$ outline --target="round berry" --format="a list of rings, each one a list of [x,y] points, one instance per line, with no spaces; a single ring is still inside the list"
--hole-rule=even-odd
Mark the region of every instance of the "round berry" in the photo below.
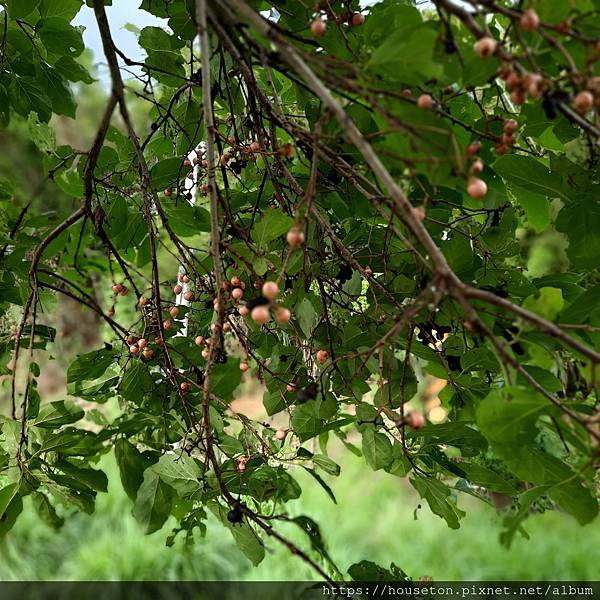
[[[287,384],[286,387],[286,391],[290,393],[294,392],[296,389],[294,385],[292,384]]]
[[[175,318],[176,317],[177,317],[179,313],[179,309],[176,305],[169,310],[170,315]]]
[[[287,434],[285,430],[281,429],[279,429],[275,432],[275,436],[277,440],[283,441],[285,438]]]
[[[230,281],[232,286],[235,288],[236,287],[241,287],[242,281],[241,283],[241,279],[237,276],[233,276]]]
[[[249,148],[251,152],[256,153],[260,152],[260,146],[259,142],[255,141],[251,143]]]
[[[141,338],[137,343],[137,344],[140,349],[144,349],[148,344],[147,340],[145,338]]]
[[[183,288],[182,286],[178,284],[179,285],[174,286],[173,291],[175,295],[178,295],[182,293]]]
[[[305,236],[303,232],[297,227],[292,227],[288,232],[286,238],[288,245],[292,247],[298,247],[303,245],[305,241]]]
[[[416,430],[422,429],[426,423],[424,415],[418,411],[410,411],[406,416],[406,423],[412,428]]]
[[[475,160],[471,166],[470,171],[473,174],[477,174],[481,173],[484,169],[484,164],[482,160],[478,159],[476,160]]]
[[[275,300],[279,294],[279,288],[276,282],[272,281],[268,281],[263,284],[262,288],[262,292],[263,296],[270,300]]]
[[[350,17],[349,22],[350,26],[355,27],[357,27],[363,25],[365,21],[365,19],[364,15],[358,12],[354,12]]]
[[[237,287],[232,290],[231,294],[233,298],[237,300],[241,300],[243,297],[244,293],[242,289],[238,287]]]
[[[526,9],[523,13],[521,17],[520,22],[521,27],[524,31],[529,32],[533,31],[539,27],[540,21],[539,17],[535,10],[531,9]]]
[[[470,156],[474,156],[478,154],[481,148],[481,142],[479,141],[474,141],[467,146],[467,154]]]
[[[267,306],[261,305],[253,308],[251,312],[251,317],[254,322],[258,325],[262,325],[268,321],[270,316],[269,310]]]
[[[575,97],[573,101],[573,105],[576,110],[581,113],[586,113],[593,107],[594,101],[594,97],[591,92],[586,90],[578,93]]]
[[[147,297],[141,296],[138,302],[139,306],[143,306],[147,305],[148,301]]]
[[[514,119],[511,118],[504,121],[503,126],[503,130],[504,132],[509,134],[514,133],[517,131],[518,127],[518,122]]]
[[[325,21],[317,17],[311,24],[310,28],[313,35],[318,38],[324,35],[327,27]]]
[[[239,312],[240,316],[245,317],[249,314],[249,310],[247,306],[243,305],[238,308],[238,314]]]
[[[481,38],[474,44],[474,49],[477,55],[481,58],[487,58],[491,56],[495,53],[497,48],[497,44],[496,40],[490,37],[486,36]]]
[[[288,308],[281,307],[276,310],[275,315],[275,319],[277,323],[281,324],[285,324],[289,322],[291,318],[291,312]]]
[[[422,94],[418,97],[417,101],[417,105],[420,109],[425,110],[431,109],[433,106],[433,98],[428,94]]]
[[[135,355],[139,353],[139,347],[136,345],[131,345],[129,349],[131,354],[133,354]]]
[[[239,367],[240,371],[245,372],[246,372],[249,370],[249,366],[247,362],[243,361],[241,363],[240,361]]]
[[[468,182],[467,189],[468,194],[473,198],[479,200],[484,198],[487,193],[487,184],[482,180],[475,177],[471,177]]]
[[[195,344],[198,346],[203,346],[205,342],[204,337],[202,336],[197,336],[195,339]]]
[[[173,328],[173,324],[171,320],[165,320],[163,323],[163,327],[165,330],[169,330]]]
[[[320,350],[316,353],[316,357],[317,361],[321,364],[324,364],[328,359],[329,355],[327,351],[325,350]]]
[[[182,382],[179,387],[180,387],[181,392],[184,394],[188,393],[190,389],[190,383],[186,382]]]
[[[191,301],[194,299],[194,295],[193,292],[188,290],[183,294],[183,298],[187,301]]]
[[[149,359],[151,359],[154,355],[154,351],[150,348],[146,347],[148,348],[144,348],[143,353],[144,358]]]
[[[168,188],[164,191],[165,198],[166,197],[171,197],[172,195],[172,189]]]

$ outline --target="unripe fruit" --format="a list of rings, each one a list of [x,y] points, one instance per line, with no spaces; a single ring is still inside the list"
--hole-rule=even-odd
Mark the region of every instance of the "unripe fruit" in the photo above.
[[[148,303],[148,299],[146,297],[142,296],[141,295],[138,302],[139,306],[144,306]]]
[[[479,159],[475,161],[474,161],[472,165],[471,166],[470,171],[472,174],[476,174],[481,173],[484,169],[484,162]]]
[[[468,155],[471,156],[477,155],[481,148],[481,142],[479,141],[475,141],[467,145],[466,151]]]
[[[528,9],[521,15],[520,23],[521,27],[524,31],[529,32],[533,31],[539,27],[540,21],[539,17],[534,9]]]
[[[275,300],[279,294],[279,288],[276,282],[272,281],[268,281],[263,284],[262,291],[263,296],[270,300]]]
[[[321,18],[316,18],[311,24],[310,28],[312,33],[316,37],[321,37],[325,34],[326,30],[326,24]]]
[[[168,330],[172,329],[173,325],[172,321],[169,320],[165,320],[163,323],[163,328],[166,330]]]
[[[512,133],[504,133],[502,137],[502,143],[506,145],[507,146],[511,146],[515,143],[516,139],[516,136]]]
[[[247,362],[243,361],[241,363],[240,361],[239,367],[240,371],[245,372],[246,372],[249,370],[249,366]]]
[[[289,322],[291,318],[291,313],[289,309],[281,307],[283,308],[278,308],[275,314],[275,319],[277,323],[281,324],[285,324]]]
[[[175,295],[180,295],[183,289],[183,287],[182,286],[178,284],[179,285],[174,286],[173,291]]]
[[[135,355],[139,353],[139,347],[136,345],[131,345],[129,349],[131,354],[133,354]]]
[[[573,101],[573,105],[576,110],[581,113],[587,113],[592,107],[594,103],[594,96],[588,91],[580,91],[575,97]]]
[[[137,344],[140,349],[144,349],[148,344],[147,340],[145,338],[141,338],[138,342]]]
[[[237,276],[233,276],[230,281],[232,286],[235,287],[241,287],[241,279]]]
[[[154,351],[150,348],[146,348],[143,350],[143,354],[144,358],[149,359],[151,359],[154,355]]]
[[[172,190],[169,188],[167,188],[164,192],[165,197],[171,197],[172,195]]]
[[[481,38],[475,43],[474,48],[477,55],[481,58],[487,58],[493,55],[496,51],[497,47],[497,43],[495,39],[486,36]]]
[[[351,16],[349,20],[349,24],[353,27],[357,27],[363,25],[365,19],[364,15],[358,12],[354,12]]]
[[[238,314],[239,312],[240,316],[245,317],[249,314],[249,310],[247,306],[243,305],[238,308]]]
[[[232,290],[232,297],[237,300],[241,300],[243,297],[244,293],[242,289],[238,287],[237,287]]]
[[[195,344],[198,346],[203,346],[205,342],[204,337],[202,336],[197,336],[195,339]]]
[[[511,100],[513,104],[518,105],[524,104],[526,100],[525,93],[520,89],[514,89],[511,93]]]
[[[282,441],[284,440],[287,434],[285,430],[279,429],[278,429],[275,434],[276,439]]]
[[[267,306],[261,305],[253,308],[251,312],[251,317],[254,322],[258,325],[262,325],[268,321],[270,316],[269,310]]]
[[[417,101],[417,105],[420,109],[427,110],[432,108],[433,106],[433,98],[428,94],[422,94],[418,97]]]
[[[255,141],[250,144],[250,151],[256,153],[260,152],[260,146],[259,142]]]
[[[471,177],[468,182],[467,189],[468,194],[473,198],[478,200],[484,198],[487,193],[487,185],[484,181],[480,179],[475,177]]]
[[[324,364],[328,359],[328,352],[325,350],[320,350],[316,353],[316,357],[317,361],[321,364]]]
[[[506,78],[506,86],[509,91],[511,91],[521,85],[521,77],[516,71],[512,71]]]
[[[525,78],[523,82],[527,92],[532,98],[539,98],[542,94],[544,81],[542,76],[537,73],[529,73]]]
[[[194,295],[192,291],[186,291],[183,295],[184,299],[187,301],[191,301],[194,299]]]
[[[189,392],[191,386],[190,385],[188,382],[182,382],[179,387],[180,387],[181,392],[185,394]]]
[[[507,145],[503,143],[499,143],[495,145],[495,150],[498,155],[503,155],[507,153],[508,149],[509,149]]]
[[[426,212],[424,207],[423,206],[413,207],[413,213],[415,217],[416,217],[418,221],[423,222],[426,216]]]
[[[518,122],[514,119],[508,119],[504,121],[503,126],[503,131],[506,133],[514,133],[517,131],[518,127]]]
[[[300,229],[296,227],[292,227],[288,232],[286,238],[288,245],[292,247],[298,247],[303,245],[305,241],[305,235]]]
[[[406,421],[408,425],[412,428],[416,430],[422,429],[426,423],[424,415],[420,412],[416,411],[410,411],[406,417]]]

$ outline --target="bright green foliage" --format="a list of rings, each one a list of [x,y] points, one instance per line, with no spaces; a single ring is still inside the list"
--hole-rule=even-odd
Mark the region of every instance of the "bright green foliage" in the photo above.
[[[600,222],[597,113],[600,91],[597,0],[524,2],[516,10],[508,0],[481,3],[488,29],[450,1],[436,1],[439,11],[417,8],[411,0],[382,0],[359,15],[357,1],[304,2],[207,0],[209,56],[201,57],[194,0],[142,1],[142,8],[164,20],[164,27],[144,27],[138,40],[146,56],[137,81],[121,82],[103,7],[79,0],[1,0],[0,24],[5,24],[0,51],[0,123],[4,128],[21,127],[43,158],[44,173],[59,199],[45,207],[18,177],[0,180],[0,304],[3,308],[1,373],[7,376],[0,423],[0,537],[9,532],[29,495],[41,518],[59,527],[72,507],[92,514],[97,494],[107,491],[107,478],[97,465],[101,455],[113,452],[134,516],[148,535],[161,529],[171,514],[179,524],[167,540],[205,536],[208,513],[220,521],[252,564],[261,563],[269,535],[281,542],[277,521],[290,521],[307,535],[301,556],[325,577],[342,578],[315,522],[308,516],[288,518],[285,507],[303,494],[295,475],[301,466],[335,503],[337,490],[325,478],[341,473],[333,451],[353,452],[374,470],[408,480],[431,510],[455,530],[462,524],[461,493],[497,506],[503,517],[503,544],[524,533],[529,512],[557,508],[585,526],[597,517],[600,437],[596,371],[600,360]],[[94,80],[79,60],[84,48],[81,30],[71,24],[79,9],[95,12],[107,49],[114,93],[89,150],[58,145],[52,115],[77,116],[71,84],[90,85]],[[49,402],[38,392],[40,374],[58,345],[47,317],[66,294],[102,319],[102,341],[76,358],[67,368],[67,398]],[[567,258],[536,279],[527,269],[531,242],[548,233],[563,239]],[[264,385],[263,408],[274,424],[232,410],[247,370]],[[353,579],[403,579],[402,565],[381,568],[366,557],[347,573]],[[426,403],[425,388],[435,378],[446,380],[437,413]],[[133,93],[145,104],[146,128],[136,130],[129,110]],[[215,195],[205,144],[215,137]],[[542,23],[531,29],[520,18],[527,7],[536,9]],[[491,56],[481,57],[481,39],[490,36],[499,42]],[[264,281],[278,282],[276,300],[260,295]],[[211,101],[215,125],[207,129],[204,109]],[[253,310],[267,307],[269,319],[262,325]],[[192,295],[183,302],[172,288],[179,284]],[[277,22],[277,29],[267,30],[261,12]],[[327,20],[324,35],[318,36],[314,20]]]

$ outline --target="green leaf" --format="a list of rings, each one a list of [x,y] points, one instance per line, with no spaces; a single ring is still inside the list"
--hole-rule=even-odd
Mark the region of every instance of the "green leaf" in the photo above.
[[[65,401],[57,401],[42,406],[37,417],[34,422],[37,427],[54,429],[63,425],[77,422],[84,417],[85,413],[83,409],[71,402]]]
[[[515,154],[508,154],[497,159],[493,165],[494,170],[511,186],[522,188],[531,192],[553,198],[560,197],[567,198],[563,191],[563,185],[560,176],[552,171],[542,163],[532,157]]]
[[[13,499],[17,494],[20,486],[20,482],[14,482],[0,489],[0,520],[1,520]]]
[[[517,445],[529,443],[533,440],[536,434],[536,423],[538,418],[549,411],[551,406],[548,400],[538,393],[524,387],[510,387],[503,389],[494,389],[476,406],[476,413],[477,423],[481,431],[490,442],[505,445]]]
[[[200,479],[202,475],[202,471],[194,459],[184,453],[179,454],[181,455],[167,454],[162,455],[159,460],[152,468],[161,478],[162,480],[175,490],[179,496],[183,498],[193,496],[202,490]]]
[[[208,505],[210,509],[220,520],[222,524],[228,528],[232,535],[237,546],[250,561],[255,566],[261,563],[265,556],[265,549],[263,544],[257,534],[246,520],[241,524],[232,524],[227,519],[227,509],[217,502],[210,502]]]
[[[85,380],[93,380],[103,375],[107,368],[112,365],[115,359],[115,353],[111,350],[101,349],[79,356],[69,367],[67,373],[67,379],[68,383]]]
[[[306,403],[295,407],[292,417],[292,426],[294,433],[298,436],[301,441],[305,441],[319,435],[322,429],[322,424],[318,413],[318,409],[314,401],[310,401]]]
[[[129,498],[135,501],[138,491],[144,479],[144,472],[146,465],[142,455],[136,447],[131,444],[128,440],[122,438],[118,438],[115,443],[114,449],[117,463],[123,488]]]
[[[50,126],[45,123],[40,123],[37,114],[31,111],[28,118],[28,129],[32,140],[41,152],[53,152],[56,148],[56,138],[54,130]]]
[[[418,477],[409,479],[411,483],[419,493],[421,497],[427,501],[431,511],[446,520],[449,527],[457,530],[460,526],[459,519],[465,515],[464,511],[460,511],[452,501],[450,489],[442,482],[436,479],[429,477]]]
[[[293,224],[293,219],[281,211],[277,210],[270,210],[265,212],[261,220],[255,226],[252,233],[252,238],[260,249],[265,249],[269,242],[287,233]]]
[[[367,462],[373,470],[386,469],[384,468],[389,467],[393,460],[393,452],[392,445],[388,437],[384,433],[376,432],[371,428],[367,428],[362,433],[362,451]]]
[[[593,202],[582,202],[578,201],[567,205],[561,210],[556,221],[556,229],[566,234],[569,239],[567,254],[572,264],[579,268],[594,269],[600,264],[600,204]]]
[[[142,526],[146,534],[150,534],[158,530],[162,527],[169,516],[172,504],[172,488],[164,482],[156,471],[151,467],[145,470],[143,481],[138,491],[133,513],[135,518]]]

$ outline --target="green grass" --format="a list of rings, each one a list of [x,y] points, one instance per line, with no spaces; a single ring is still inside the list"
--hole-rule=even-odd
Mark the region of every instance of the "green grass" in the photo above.
[[[368,558],[386,567],[393,561],[415,579],[428,575],[437,580],[524,579],[560,579],[589,580],[597,577],[597,566],[593,558],[600,544],[600,530],[595,523],[582,530],[570,516],[556,513],[537,514],[526,522],[531,539],[517,538],[510,551],[499,545],[500,518],[493,509],[469,497],[461,496],[459,505],[468,512],[459,530],[451,530],[425,506],[414,514],[420,499],[405,482],[384,473],[373,473],[352,455],[344,455],[342,476],[329,479],[340,503],[336,506],[301,470],[293,472],[304,487],[304,495],[290,507],[290,514],[308,514],[319,522],[331,555],[343,572],[354,562]],[[307,566],[271,540],[267,540],[267,557],[256,569],[240,554],[227,531],[211,519],[206,539],[198,537],[195,545],[186,549],[179,539],[174,548],[164,546],[168,528],[149,536],[144,536],[131,515],[131,504],[121,489],[114,461],[109,458],[103,466],[108,471],[110,480],[109,494],[100,494],[95,515],[69,514],[64,527],[57,533],[40,521],[29,506],[1,546],[0,580],[30,580],[43,579],[76,580],[301,580],[315,577]],[[308,545],[303,534],[287,523],[279,528],[307,549]]]

